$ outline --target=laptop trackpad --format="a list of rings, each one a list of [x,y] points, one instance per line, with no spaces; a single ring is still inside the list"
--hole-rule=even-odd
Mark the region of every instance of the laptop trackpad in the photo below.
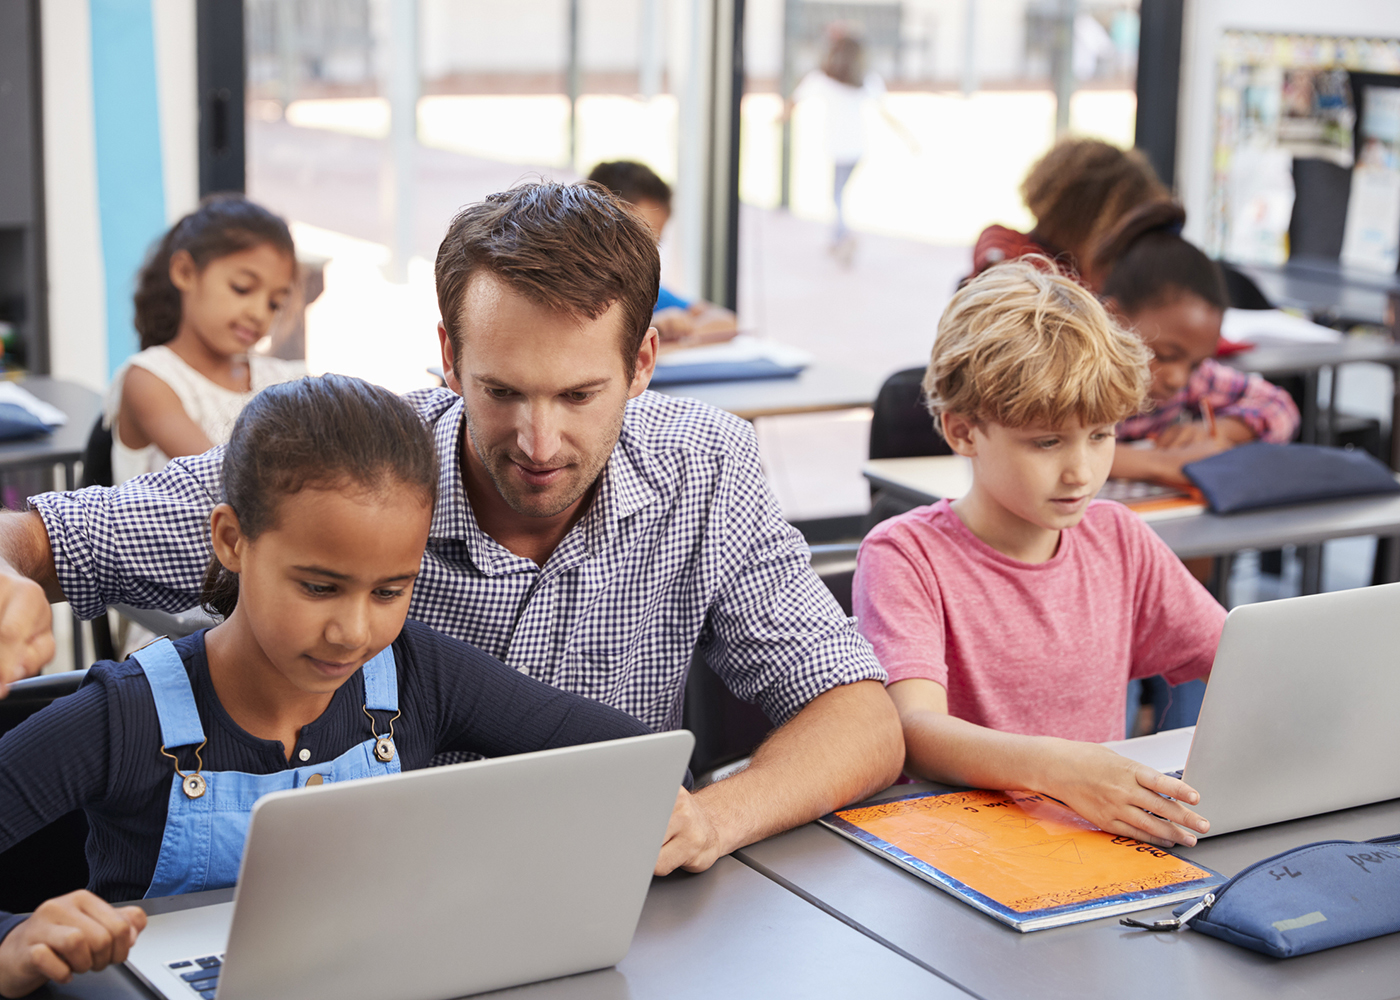
[[[221,955],[226,948],[234,905],[232,901],[150,916],[146,930],[139,937],[128,957],[127,966],[160,995],[188,1000],[194,996],[170,965],[200,956]]]

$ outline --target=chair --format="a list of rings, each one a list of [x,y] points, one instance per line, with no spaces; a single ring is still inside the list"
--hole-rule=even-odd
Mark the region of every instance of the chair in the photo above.
[[[86,886],[90,878],[84,850],[89,830],[84,813],[80,810],[69,813],[0,854],[0,909],[18,913],[29,912],[45,900]],[[0,734],[7,732],[56,699],[76,691],[88,671],[80,670],[36,677],[12,683],[8,696],[0,700]]]
[[[83,470],[80,487],[113,485],[114,477],[112,458],[112,434],[110,428],[104,425],[104,417],[99,417],[93,427],[84,450],[82,462]],[[108,619],[104,614],[90,622],[95,660],[115,660],[117,655]],[[75,619],[74,628],[78,627]]]
[[[749,756],[773,728],[771,720],[757,706],[743,701],[733,694],[710,668],[697,647],[686,682],[682,725],[696,736],[696,744],[691,761],[691,771],[699,779],[719,768]],[[812,546],[812,565],[847,615],[851,615],[851,593],[857,543]]]
[[[925,404],[922,386],[925,367],[903,369],[889,376],[881,387],[874,404],[869,443],[870,459],[947,455],[954,453],[937,431]],[[864,523],[867,531],[877,523],[911,509],[916,506],[872,487],[871,510]]]

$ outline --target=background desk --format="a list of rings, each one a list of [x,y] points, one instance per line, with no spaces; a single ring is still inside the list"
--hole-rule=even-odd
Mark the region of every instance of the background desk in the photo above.
[[[952,1000],[966,995],[933,974],[842,923],[731,857],[724,857],[707,873],[653,880],[630,952],[617,967],[482,995],[527,1000],[701,1000],[835,995]],[[150,1000],[151,995],[124,967],[76,977],[68,986],[53,986],[32,996],[84,1000]],[[185,907],[191,898],[147,901],[152,912]],[[231,890],[201,894],[197,902],[218,902],[231,898]]]
[[[1400,277],[1393,273],[1388,274],[1343,266],[1337,259],[1296,257],[1279,266],[1238,264],[1234,266],[1251,278],[1274,306],[1304,309],[1320,322],[1347,324],[1361,323],[1386,326],[1396,333],[1397,304],[1400,300]]]
[[[974,994],[992,1000],[1007,998],[1130,998],[1141,1000],[1200,998],[1346,997],[1350,1000],[1384,1000],[1400,994],[1400,939],[1393,935],[1288,960],[1277,960],[1195,933],[1155,934],[1119,926],[1117,917],[1021,935],[931,885],[824,828],[811,824],[736,852],[739,857],[840,918],[881,939]],[[1209,839],[1179,853],[1229,876],[1265,857],[1311,841],[1331,838],[1362,839],[1400,833],[1400,800]],[[875,798],[886,798],[938,787],[926,785],[900,786]],[[1144,919],[1162,919],[1171,911],[1168,905],[1136,915]]]
[[[1181,559],[1211,556],[1227,557],[1243,549],[1271,550],[1287,545],[1307,546],[1338,538],[1371,535],[1400,536],[1400,493],[1220,515],[1207,512],[1147,522]],[[866,477],[877,486],[907,501],[924,505],[944,497],[955,498],[964,494],[971,477],[965,459],[956,456],[870,460],[862,469]],[[1390,545],[1381,583],[1400,581],[1400,545]],[[1315,593],[1320,585],[1317,571],[1303,573],[1303,593]],[[1228,580],[1228,572],[1219,575]]]
[[[84,386],[44,376],[30,376],[18,383],[26,391],[63,411],[68,417],[67,423],[46,435],[30,439],[0,443],[0,473],[22,469],[37,468],[47,471],[57,464],[64,467],[64,482],[48,484],[44,488],[76,489],[78,485],[77,465],[81,460],[93,427],[103,410],[103,397]],[[75,668],[86,666],[81,623],[75,614],[73,618],[72,641]]]
[[[1303,442],[1330,444],[1337,421],[1338,392],[1335,371],[1339,366],[1362,362],[1383,364],[1392,370],[1392,428],[1400,427],[1400,343],[1377,337],[1353,337],[1333,343],[1267,343],[1223,359],[1225,363],[1240,370],[1257,373],[1268,379],[1292,375],[1302,376],[1303,385],[1301,435]],[[1326,420],[1319,419],[1319,372],[1324,369],[1333,371]],[[1390,466],[1400,471],[1400,435],[1391,432]]]
[[[879,380],[832,365],[817,363],[793,377],[784,378],[683,384],[657,387],[655,391],[675,396],[695,398],[748,420],[761,417],[848,409],[872,405],[879,388]]]
[[[76,466],[81,459],[93,427],[103,408],[101,396],[83,386],[43,376],[31,376],[18,383],[26,391],[63,411],[68,417],[68,422],[45,436],[0,444],[0,472],[22,468],[64,465],[66,482],[60,488],[73,489],[77,487]]]

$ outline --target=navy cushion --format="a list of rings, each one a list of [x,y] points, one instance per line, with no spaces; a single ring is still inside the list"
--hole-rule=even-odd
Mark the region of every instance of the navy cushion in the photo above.
[[[1183,471],[1203,493],[1211,509],[1217,513],[1229,513],[1269,507],[1374,494],[1400,492],[1400,485],[1387,467],[1366,452],[1310,445],[1255,442],[1186,465]]]

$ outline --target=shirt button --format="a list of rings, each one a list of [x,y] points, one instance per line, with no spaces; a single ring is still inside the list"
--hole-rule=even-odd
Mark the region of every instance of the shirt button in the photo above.
[[[311,754],[308,748],[303,748],[298,753],[299,759],[304,762],[310,759]]]

